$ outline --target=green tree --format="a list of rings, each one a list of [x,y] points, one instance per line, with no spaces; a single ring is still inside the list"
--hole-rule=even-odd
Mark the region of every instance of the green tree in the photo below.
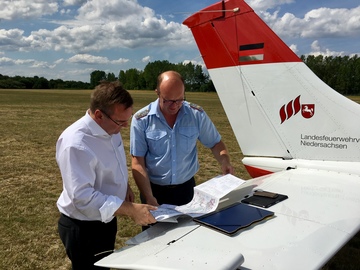
[[[108,73],[107,76],[107,80],[110,81],[116,81],[117,79],[114,74],[115,73]]]
[[[22,85],[22,83],[11,78],[7,78],[9,79],[4,79],[0,80],[0,89],[21,89],[25,88],[23,83]]]
[[[174,69],[175,65],[166,60],[162,61],[158,61],[150,62],[145,66],[143,74],[143,77],[145,81],[145,85],[146,89],[152,90],[156,89],[157,83],[157,79],[158,75],[165,71]]]
[[[140,71],[134,68],[131,68],[125,72],[126,82],[124,85],[124,88],[131,90],[138,90],[139,88]]]
[[[352,83],[351,95],[360,95],[360,59],[357,54],[352,58],[353,60],[353,64],[352,75],[351,79],[353,84]]]
[[[120,70],[118,77],[118,79],[124,86],[126,82],[126,77],[125,72],[124,70]]]
[[[194,64],[190,62],[186,64],[182,63],[177,64],[176,68],[174,69],[177,71],[184,77],[185,85],[187,91],[196,92],[207,92],[214,91],[214,87],[212,87],[208,84],[210,79],[208,75],[204,74],[203,70],[201,65],[194,65]]]
[[[64,89],[66,88],[66,84],[63,80],[59,79],[54,80],[52,79],[49,81],[49,85],[50,89]]]
[[[304,62],[318,77],[332,88],[340,93],[344,95],[360,95],[360,62],[358,56],[356,55],[350,58],[349,56],[335,56],[337,57],[329,56],[324,57],[322,56],[314,56],[310,55],[306,57],[302,56],[301,58]]]
[[[91,88],[95,88],[100,82],[100,81],[105,80],[107,79],[107,75],[106,75],[105,71],[95,70],[90,75],[90,84]]]
[[[49,89],[49,83],[47,79],[43,77],[34,76],[34,80],[35,80],[33,87],[33,89]]]

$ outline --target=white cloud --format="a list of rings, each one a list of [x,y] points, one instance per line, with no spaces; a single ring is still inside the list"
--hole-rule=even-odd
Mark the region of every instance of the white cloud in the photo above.
[[[298,50],[297,45],[293,44],[292,43],[289,47],[296,55],[298,52]]]
[[[24,31],[20,29],[15,28],[13,29],[8,30],[2,29],[0,29],[0,41],[1,49],[5,51],[15,51],[20,49],[21,48],[25,49],[29,47],[31,45],[23,35]]]
[[[46,62],[42,61],[34,61],[31,65],[30,67],[35,68],[39,68],[43,69],[50,68],[50,69],[54,68],[54,65],[50,65]]]
[[[15,62],[11,59],[7,57],[1,57],[0,60],[0,66],[11,66],[15,64]]]
[[[0,66],[15,66],[13,65],[22,66],[27,66],[33,68],[52,68],[53,66],[44,61],[40,61],[33,59],[13,59],[6,57],[1,57],[0,60]]]
[[[55,60],[53,64],[43,61],[39,61],[35,59],[13,59],[6,57],[0,57],[0,73],[9,75],[10,76],[14,76],[18,75],[23,76],[30,77],[34,76],[47,77],[48,79],[61,78],[64,80],[78,80],[79,77],[83,78],[83,81],[87,81],[90,76],[91,72],[95,70],[95,68],[73,68],[69,67],[62,70],[58,70],[54,71],[58,65],[65,61],[62,59]]]
[[[90,64],[121,64],[125,63],[129,61],[129,59],[125,59],[121,58],[116,60],[110,60],[106,57],[96,56],[88,54],[78,54],[68,59],[67,61],[71,63]]]
[[[151,57],[150,56],[146,56],[142,58],[142,62],[146,63],[151,61]]]
[[[273,13],[275,14],[265,13],[264,14],[265,18],[264,18],[272,29],[279,35],[283,37],[294,37],[299,36],[304,26],[304,21],[296,17],[294,14],[290,13],[285,13],[282,17],[278,18],[278,12]]]
[[[25,0],[0,0],[0,19],[9,20],[13,20],[21,18],[21,19],[38,18],[43,16],[52,14],[58,11],[58,5],[56,0],[39,0],[35,1]]]
[[[196,66],[196,65],[200,65],[202,68],[206,68],[205,63],[204,65],[203,61],[188,60],[184,60],[183,63],[185,65],[189,63],[191,63]]]
[[[351,9],[339,8],[336,9],[324,8],[313,9],[305,14],[304,18],[299,18],[291,13],[286,13],[280,18],[278,10],[273,13],[266,12],[260,13],[263,18],[276,33],[283,37],[321,38],[326,37],[360,37],[360,6]]]
[[[19,50],[28,51],[32,50],[39,51],[47,50],[64,51],[74,53],[87,53],[95,51],[106,50],[114,48],[136,48],[154,46],[181,46],[194,42],[189,29],[185,26],[179,23],[169,22],[160,17],[156,17],[153,10],[145,7],[141,7],[136,1],[122,0],[111,0],[107,1],[97,0],[90,0],[78,9],[78,15],[75,20],[63,21],[52,21],[61,25],[54,29],[43,29],[33,30],[29,36],[25,36],[23,31],[19,29],[8,30],[6,35],[16,35],[7,39],[0,34],[0,44],[5,44],[11,41],[6,49]]]
[[[61,9],[60,12],[60,14],[64,15],[65,14],[70,14],[71,13],[71,9]]]
[[[247,0],[246,2],[256,11],[260,12],[265,10],[280,6],[286,4],[290,4],[295,2],[295,0],[269,0],[265,1],[261,0]]]
[[[301,34],[304,37],[335,37],[333,36],[342,37],[350,37],[355,35],[360,37],[360,6],[352,9],[339,9],[321,8],[312,10],[305,14],[304,19],[306,26]]]
[[[112,64],[122,64],[126,63],[130,61],[129,59],[120,58],[116,60],[112,60],[111,63]]]
[[[64,59],[62,58],[57,60],[53,63],[57,65],[63,63],[64,61]]]
[[[108,58],[106,57],[95,56],[87,54],[78,54],[68,59],[68,62],[74,63],[91,64],[105,64],[109,62]]]
[[[83,5],[81,4],[86,3],[87,0],[63,0],[63,5],[66,6]]]
[[[77,19],[81,21],[92,21],[109,22],[129,20],[135,19],[135,22],[143,19],[144,18],[154,17],[154,11],[147,7],[143,7],[138,4],[137,1],[121,0],[109,0],[105,1],[101,0],[88,0],[84,5],[79,8],[78,13]]]
[[[317,55],[332,56],[344,56],[345,54],[346,53],[342,51],[340,52],[332,51],[327,48],[320,46],[320,44],[318,40],[316,40],[311,44],[311,48],[312,52],[310,52],[310,55],[319,56]]]

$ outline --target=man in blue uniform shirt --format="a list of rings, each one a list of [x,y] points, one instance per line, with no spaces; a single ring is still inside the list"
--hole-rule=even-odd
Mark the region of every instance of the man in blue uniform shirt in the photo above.
[[[184,81],[181,75],[174,71],[169,71],[159,74],[156,92],[159,98],[137,112],[131,123],[130,138],[130,152],[132,156],[132,170],[133,176],[140,191],[142,202],[155,206],[164,204],[182,205],[192,201],[195,183],[194,176],[199,169],[198,154],[196,144],[198,139],[206,147],[211,149],[214,156],[221,166],[223,174],[234,173],[225,144],[221,141],[221,137],[213,123],[200,106],[185,101],[185,90]]]

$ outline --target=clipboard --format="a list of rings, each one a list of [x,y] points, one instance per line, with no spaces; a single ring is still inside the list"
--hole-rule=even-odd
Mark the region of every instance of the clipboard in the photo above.
[[[232,235],[244,228],[248,227],[253,224],[274,216],[274,212],[269,211],[264,209],[260,209],[249,205],[238,202],[227,207],[205,215],[198,217],[193,218],[194,221],[200,224],[218,231],[227,235]]]
[[[255,195],[258,193],[260,193],[260,192],[255,192],[253,196],[247,198],[242,200],[241,202],[243,203],[261,207],[263,208],[267,208],[280,202],[287,199],[289,197],[286,195],[282,194],[278,194],[267,192],[262,192],[261,193],[265,193],[265,195]],[[266,194],[272,194],[276,196],[269,196]]]

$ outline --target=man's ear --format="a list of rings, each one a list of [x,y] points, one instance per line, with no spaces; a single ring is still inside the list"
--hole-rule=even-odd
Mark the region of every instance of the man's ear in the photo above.
[[[96,120],[97,119],[102,119],[103,118],[103,114],[100,110],[96,109],[98,110],[95,110],[94,115]]]
[[[154,90],[157,95],[159,95],[159,93],[158,89],[156,89]]]

